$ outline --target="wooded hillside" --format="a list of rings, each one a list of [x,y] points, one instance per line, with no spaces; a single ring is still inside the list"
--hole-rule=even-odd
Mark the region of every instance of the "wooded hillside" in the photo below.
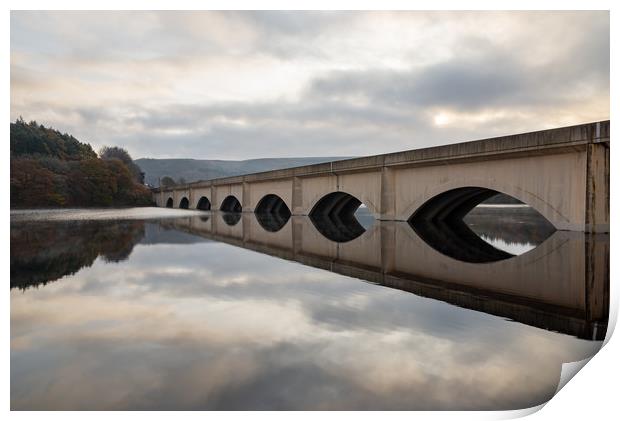
[[[150,191],[142,182],[143,174],[136,172],[130,158],[128,163],[120,158],[130,156],[121,147],[114,150],[124,152],[121,156],[109,154],[109,148],[105,152],[113,157],[104,156],[100,158],[90,145],[79,141],[71,135],[40,125],[33,121],[28,123],[21,119],[10,125],[10,148],[11,158],[10,179],[12,208],[51,207],[88,207],[133,206],[149,205],[152,201]]]

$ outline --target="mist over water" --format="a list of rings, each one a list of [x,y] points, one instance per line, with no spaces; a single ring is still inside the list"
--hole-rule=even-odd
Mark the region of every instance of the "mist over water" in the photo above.
[[[585,295],[585,234],[553,231],[532,216],[528,208],[511,207],[509,211],[483,206],[472,211],[463,221],[484,243],[515,256],[487,263],[461,261],[424,242],[407,223],[375,221],[365,208],[355,214],[363,231],[347,241],[330,241],[308,217],[261,219],[258,215],[148,208],[115,210],[20,211],[11,213],[11,409],[349,409],[514,409],[534,406],[551,398],[557,388],[562,363],[584,359],[596,353],[602,344],[608,316],[608,266],[593,267],[595,284]],[[609,235],[590,237],[594,254],[608,257]]]

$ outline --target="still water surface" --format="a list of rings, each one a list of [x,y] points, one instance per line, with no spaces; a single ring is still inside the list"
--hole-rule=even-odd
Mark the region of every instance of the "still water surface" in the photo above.
[[[526,211],[497,214],[497,209],[480,208],[466,217],[467,225],[487,244],[515,257],[475,264],[469,249],[461,261],[457,252],[424,242],[409,224],[372,221],[359,217],[364,233],[349,241],[331,241],[306,217],[293,217],[275,225],[252,214],[235,215],[170,209],[27,211],[11,212],[11,409],[306,409],[514,409],[534,406],[551,398],[557,388],[562,363],[587,358],[599,350],[607,328],[609,237],[550,231],[532,224]]]

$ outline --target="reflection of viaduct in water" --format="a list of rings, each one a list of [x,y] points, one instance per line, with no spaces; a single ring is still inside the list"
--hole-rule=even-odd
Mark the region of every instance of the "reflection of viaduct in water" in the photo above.
[[[462,216],[482,201],[499,192],[509,195],[530,206],[547,219],[556,229],[600,233],[609,231],[609,120],[587,124],[469,142],[345,160],[210,180],[153,190],[153,199],[158,206],[210,209],[232,212],[281,212],[296,215],[318,216],[336,223],[349,221],[358,205],[363,203],[377,220],[420,222],[417,227],[430,227],[419,235],[438,239],[446,234],[468,232],[465,226],[459,224]],[[486,254],[494,258],[503,256],[493,256],[493,249]]]
[[[326,239],[307,217],[293,217],[277,232],[266,231],[253,214],[243,214],[241,220],[233,226],[225,222],[221,213],[214,213],[209,219],[193,217],[161,221],[163,225],[215,240],[389,287],[399,289],[467,308],[512,319],[529,325],[573,335],[583,338],[600,340],[604,338],[607,325],[609,298],[609,236],[604,234],[591,234],[557,231],[539,246],[527,253],[505,260],[489,263],[466,263],[451,258],[436,251],[419,238],[407,223],[399,222],[377,222],[361,236],[347,243],[338,243]]]

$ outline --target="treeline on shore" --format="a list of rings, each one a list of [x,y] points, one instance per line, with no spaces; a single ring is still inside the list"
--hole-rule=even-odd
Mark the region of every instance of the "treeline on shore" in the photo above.
[[[80,142],[73,136],[36,123],[35,121],[27,122],[20,118],[10,126],[10,174],[11,208],[54,207],[98,207],[121,206],[143,206],[152,204],[151,192],[144,184],[144,175],[125,150],[118,147],[104,147],[98,155],[89,144]]]

